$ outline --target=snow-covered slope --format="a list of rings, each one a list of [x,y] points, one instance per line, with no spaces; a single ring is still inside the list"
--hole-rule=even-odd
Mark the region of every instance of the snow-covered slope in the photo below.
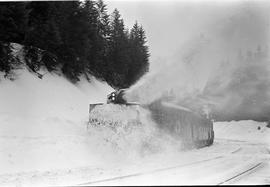
[[[94,148],[89,147],[89,135],[86,130],[86,124],[88,120],[89,103],[101,102],[105,102],[107,94],[113,90],[110,86],[93,78],[91,84],[83,79],[78,84],[74,85],[62,76],[54,74],[46,73],[41,80],[35,75],[30,73],[24,69],[15,71],[17,79],[13,81],[8,80],[1,77],[0,82],[0,174],[13,173],[25,171],[35,171],[57,169],[65,167],[73,167],[84,166],[95,162],[95,159],[101,158],[93,154]]]

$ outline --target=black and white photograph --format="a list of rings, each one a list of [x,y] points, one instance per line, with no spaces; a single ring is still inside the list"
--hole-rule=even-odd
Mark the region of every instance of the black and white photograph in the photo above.
[[[270,185],[270,10],[270,1],[266,0],[67,0],[58,1],[0,0],[0,187],[64,187],[95,186],[122,186],[245,185]]]

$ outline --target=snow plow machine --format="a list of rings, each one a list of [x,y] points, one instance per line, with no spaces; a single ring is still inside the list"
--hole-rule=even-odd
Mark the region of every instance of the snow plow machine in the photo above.
[[[164,101],[160,99],[147,105],[140,105],[139,103],[129,102],[126,101],[123,96],[125,95],[125,89],[121,89],[113,92],[107,96],[107,104],[103,103],[90,104],[89,109],[89,119],[88,126],[137,126],[143,123],[141,119],[142,115],[147,115],[156,125],[162,131],[166,132],[174,137],[179,138],[183,144],[187,148],[199,148],[207,146],[213,144],[214,139],[213,122],[205,116],[191,110],[187,108],[180,106],[170,102]]]

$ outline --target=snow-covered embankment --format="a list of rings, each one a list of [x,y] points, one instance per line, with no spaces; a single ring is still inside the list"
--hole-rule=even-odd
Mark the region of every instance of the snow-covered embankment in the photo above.
[[[91,139],[87,133],[86,128],[86,124],[88,117],[89,103],[101,102],[105,102],[106,96],[113,89],[106,84],[96,80],[93,78],[91,84],[83,78],[78,84],[74,85],[62,76],[54,74],[47,73],[40,79],[26,70],[22,69],[16,71],[17,77],[15,81],[4,79],[1,75],[0,84],[0,165],[0,174],[15,173],[31,171],[46,171],[54,169],[76,167],[90,165],[97,162],[101,157],[95,156],[93,150],[97,150],[97,146],[90,148]]]

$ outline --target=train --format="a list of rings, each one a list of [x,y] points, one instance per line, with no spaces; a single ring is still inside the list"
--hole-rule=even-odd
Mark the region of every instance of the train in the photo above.
[[[150,104],[148,108],[151,112],[151,118],[155,121],[159,128],[170,134],[175,137],[180,139],[185,147],[190,148],[200,148],[212,145],[214,141],[213,121],[209,119],[205,116],[189,109],[169,102],[162,101],[161,99]]]
[[[121,109],[125,108],[125,110],[129,111],[130,117],[130,121],[140,122],[140,111],[143,111],[138,109],[138,107],[143,109],[149,111],[151,119],[156,123],[158,128],[165,133],[167,133],[180,140],[185,148],[200,148],[212,145],[214,141],[214,135],[213,124],[212,120],[201,114],[190,109],[179,105],[172,102],[166,101],[159,99],[149,104],[145,105],[141,105],[138,103],[132,103],[128,102],[124,99],[125,89],[124,89],[113,92],[107,96],[107,104],[100,103],[94,104],[90,104],[89,117],[89,124],[92,125],[101,124],[106,125],[108,120],[110,124],[115,123],[110,119],[106,119],[111,116],[106,115],[106,105],[116,105],[114,113],[110,113],[110,115],[116,115],[111,119],[115,120],[115,118],[119,113],[117,105],[124,105]],[[117,123],[121,123],[121,116]],[[97,111],[93,110],[98,107]]]

